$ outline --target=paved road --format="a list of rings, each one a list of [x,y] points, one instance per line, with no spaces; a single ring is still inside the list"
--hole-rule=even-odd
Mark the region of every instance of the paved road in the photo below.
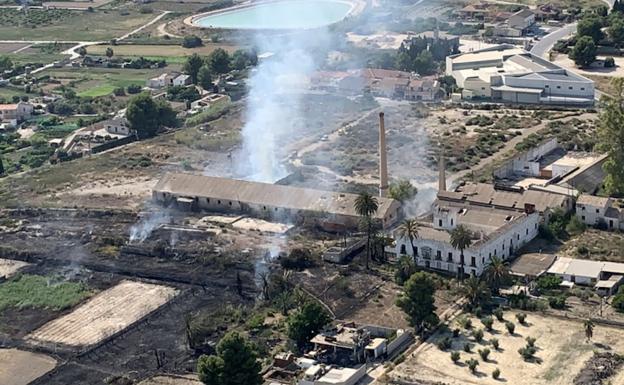
[[[546,58],[548,53],[552,48],[557,41],[561,39],[565,38],[575,33],[577,25],[576,23],[572,23],[564,26],[560,28],[541,38],[541,40],[536,43],[531,50],[534,55]]]

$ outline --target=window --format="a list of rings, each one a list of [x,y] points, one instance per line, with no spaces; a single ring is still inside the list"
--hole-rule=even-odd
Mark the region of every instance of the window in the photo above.
[[[583,87],[579,88],[583,91],[586,89]]]
[[[447,260],[448,262],[452,262],[453,260],[453,256],[452,252],[448,252],[448,256]]]
[[[232,202],[230,200],[229,204],[230,208],[232,206]]]
[[[569,90],[573,90],[573,87],[571,86],[568,87]]]
[[[545,85],[545,88],[549,88],[549,85]]]
[[[428,259],[432,258],[431,257],[431,248],[427,247],[423,247],[422,250],[422,252],[423,258]]]
[[[599,209],[596,209],[596,213],[599,213]]]
[[[451,218],[450,223],[452,227],[454,223],[454,222],[452,218]]]
[[[526,235],[528,235],[528,227],[526,230]]]
[[[582,216],[581,218],[584,222],[585,220],[585,216]]]
[[[556,86],[557,89],[560,89],[562,87],[560,86]]]
[[[413,251],[415,256],[418,256],[418,247],[414,247]]]
[[[476,265],[476,259],[473,255],[473,257],[471,257],[471,265],[469,266],[475,267]]]
[[[436,254],[436,258],[437,260],[441,260],[442,252],[439,250],[437,250]]]
[[[401,255],[405,255],[407,254],[406,251],[406,245],[404,244],[402,244],[400,248],[400,253]]]
[[[585,211],[585,206],[581,206],[581,210],[584,211]]]
[[[517,236],[517,240],[521,239],[520,238],[518,233]]]
[[[220,205],[221,205],[221,201],[219,200],[216,202]]]
[[[439,223],[439,227],[442,227],[442,221],[440,218]]]

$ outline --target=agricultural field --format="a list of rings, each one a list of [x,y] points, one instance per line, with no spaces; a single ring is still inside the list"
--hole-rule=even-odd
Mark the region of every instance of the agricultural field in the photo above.
[[[123,281],[117,285],[99,294],[67,315],[50,322],[30,334],[27,338],[35,343],[52,343],[76,347],[92,345],[124,329],[166,303],[177,294],[178,290],[170,287],[129,281]]]
[[[181,376],[177,375],[160,375],[144,380],[137,385],[202,385],[202,383],[198,380],[196,376],[192,375]]]
[[[51,357],[41,354],[15,349],[0,349],[0,377],[0,384],[7,385],[27,385],[56,367],[57,361]]]
[[[109,40],[123,35],[139,27],[155,17],[155,14],[142,13],[134,9],[99,10],[92,12],[61,10],[51,10],[31,9],[27,16],[17,10],[2,8],[0,12],[0,36],[6,40],[48,40],[52,39],[56,41],[90,41]]]
[[[193,48],[185,48],[180,45],[158,45],[124,44],[112,46],[110,45],[96,45],[86,48],[89,55],[104,55],[109,47],[113,50],[115,56],[128,57],[144,57],[151,60],[158,60],[162,59],[170,62],[178,57],[178,61],[183,61],[185,56],[189,56],[195,53],[205,56],[208,55],[216,49],[221,48],[232,53],[241,47],[233,45],[214,44],[205,43],[204,46]]]
[[[517,321],[514,312],[505,312],[504,317],[515,324],[515,331],[511,335],[503,323],[495,319],[492,332],[485,330],[482,342],[477,342],[472,332],[484,327],[478,319],[471,317],[472,325],[471,331],[463,328],[455,321],[450,328],[461,328],[459,337],[453,337],[451,332],[443,331],[435,334],[412,355],[389,374],[395,378],[453,385],[477,384],[482,385],[495,385],[503,382],[509,385],[567,385],[572,384],[594,352],[621,352],[624,348],[624,330],[600,325],[595,326],[591,343],[586,341],[583,322],[541,316],[535,313],[529,313],[524,325]],[[524,360],[517,350],[526,346],[529,336],[535,339],[536,352],[532,358]],[[465,362],[470,359],[478,360],[478,365],[473,375]],[[445,338],[450,338],[451,346],[443,351],[437,344]],[[456,365],[451,359],[451,351],[460,352],[460,359]],[[477,351],[487,349],[491,350],[486,362]],[[500,377],[497,381],[490,375],[497,367],[500,371]],[[495,349],[492,345],[493,338],[499,340],[499,349]],[[464,347],[467,343],[470,347],[470,353],[465,352]]]
[[[162,73],[173,70],[169,67],[165,69],[119,69],[97,68],[51,69],[41,72],[41,76],[48,75],[64,84],[68,85],[76,91],[77,95],[82,97],[87,96],[94,97],[110,95],[116,87],[126,87],[130,85],[137,85],[144,86],[147,79],[157,76]]]
[[[0,284],[0,311],[10,307],[20,309],[26,308],[35,309],[49,309],[58,311],[69,308],[77,304],[92,294],[83,284],[67,281],[51,276],[29,275],[19,275],[14,278]]]

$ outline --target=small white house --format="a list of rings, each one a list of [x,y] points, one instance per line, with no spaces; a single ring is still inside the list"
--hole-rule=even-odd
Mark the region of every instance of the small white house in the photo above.
[[[515,13],[509,17],[508,21],[509,27],[521,30],[525,30],[531,26],[535,23],[535,14],[529,9],[525,8]]]
[[[624,224],[622,209],[614,206],[614,201],[612,198],[595,196],[587,194],[581,194],[577,200],[576,205],[576,216],[584,223],[590,226],[604,226],[609,229],[621,229]]]
[[[172,79],[172,85],[175,86],[185,86],[191,84],[191,82],[190,75],[182,74],[180,74]]]
[[[114,118],[103,122],[103,126],[107,132],[111,134],[122,135],[126,136],[130,134],[130,129],[128,121],[124,118],[116,117]]]

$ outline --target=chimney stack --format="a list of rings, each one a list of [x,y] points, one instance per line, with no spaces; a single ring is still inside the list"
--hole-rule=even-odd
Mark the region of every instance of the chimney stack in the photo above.
[[[446,182],[445,165],[445,161],[444,148],[442,143],[440,143],[439,167],[439,192],[446,191]]]
[[[387,197],[388,185],[387,158],[386,147],[384,113],[380,111],[379,116],[379,170],[380,174],[379,175],[380,179],[379,192],[380,197]]]

